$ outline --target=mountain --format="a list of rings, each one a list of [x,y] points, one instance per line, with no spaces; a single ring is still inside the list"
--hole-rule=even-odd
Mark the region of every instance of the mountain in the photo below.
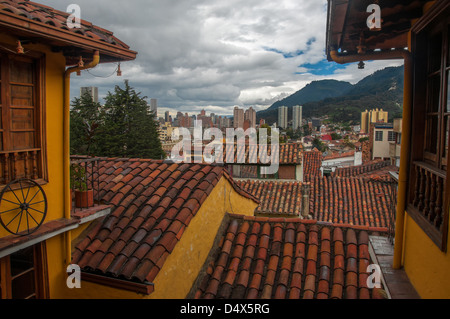
[[[288,120],[292,119],[292,106],[297,105],[303,105],[303,118],[320,117],[326,115],[334,122],[348,122],[359,123],[360,119],[360,113],[367,109],[382,108],[389,113],[389,118],[401,117],[403,98],[403,66],[398,67],[389,67],[378,71],[366,77],[354,85],[346,82],[331,80],[314,81],[295,93],[275,103],[265,110],[257,112],[257,119],[264,118],[268,124],[272,124],[277,121],[278,114],[277,110],[280,105],[288,106]]]
[[[335,80],[323,80],[319,81],[314,81],[306,85],[305,87],[291,95],[281,100],[274,103],[269,109],[277,108],[280,106],[287,106],[302,105],[309,102],[313,102],[321,100],[325,98],[329,98],[336,97],[340,96],[351,90],[353,86],[348,82],[339,81]]]

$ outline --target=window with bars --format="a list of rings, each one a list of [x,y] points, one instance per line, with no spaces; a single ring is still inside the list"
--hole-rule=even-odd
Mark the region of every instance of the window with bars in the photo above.
[[[383,131],[375,131],[375,141],[383,141]]]
[[[43,124],[44,110],[41,95],[43,89],[42,72],[43,65],[42,58],[31,56],[17,55],[0,52],[0,178],[0,185],[5,184],[12,180],[23,177],[34,179],[44,179],[43,142]]]
[[[388,131],[388,141],[391,142],[396,141],[396,133],[393,131]]]

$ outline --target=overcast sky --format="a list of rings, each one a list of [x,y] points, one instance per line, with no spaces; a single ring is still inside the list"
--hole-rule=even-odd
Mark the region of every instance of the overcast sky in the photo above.
[[[83,71],[82,77],[72,77],[72,97],[78,96],[80,86],[98,86],[100,98],[128,79],[131,86],[144,96],[158,99],[159,115],[168,109],[173,115],[178,111],[198,114],[201,109],[221,115],[231,115],[235,105],[245,108],[252,106],[258,110],[267,108],[274,102],[297,91],[313,80],[330,79],[342,80],[354,83],[379,69],[393,65],[401,65],[403,61],[379,62],[368,62],[364,70],[358,70],[356,64],[343,66],[326,61],[325,51],[327,0],[179,0],[132,0],[128,1],[110,0],[38,0],[36,1],[65,12],[70,3],[77,3],[81,9],[81,18],[109,30],[138,53],[137,60],[121,64],[122,76],[111,75],[118,65],[112,64],[100,65],[89,72]]]

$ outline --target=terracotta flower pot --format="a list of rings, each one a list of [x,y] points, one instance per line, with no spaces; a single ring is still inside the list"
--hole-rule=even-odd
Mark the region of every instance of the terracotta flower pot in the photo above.
[[[93,206],[94,204],[93,194],[93,190],[81,191],[77,191],[76,189],[75,194],[75,206],[78,208],[88,208]]]

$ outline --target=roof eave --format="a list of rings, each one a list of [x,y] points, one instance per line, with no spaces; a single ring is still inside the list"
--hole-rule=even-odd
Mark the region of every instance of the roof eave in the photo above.
[[[123,48],[123,49],[111,44],[86,37],[82,37],[70,31],[63,30],[56,27],[15,15],[8,12],[0,11],[0,26],[5,28],[22,32],[34,37],[42,38],[60,43],[64,45],[77,47],[86,50],[99,50],[100,54],[107,55],[120,61],[128,61],[136,59],[137,52]]]

